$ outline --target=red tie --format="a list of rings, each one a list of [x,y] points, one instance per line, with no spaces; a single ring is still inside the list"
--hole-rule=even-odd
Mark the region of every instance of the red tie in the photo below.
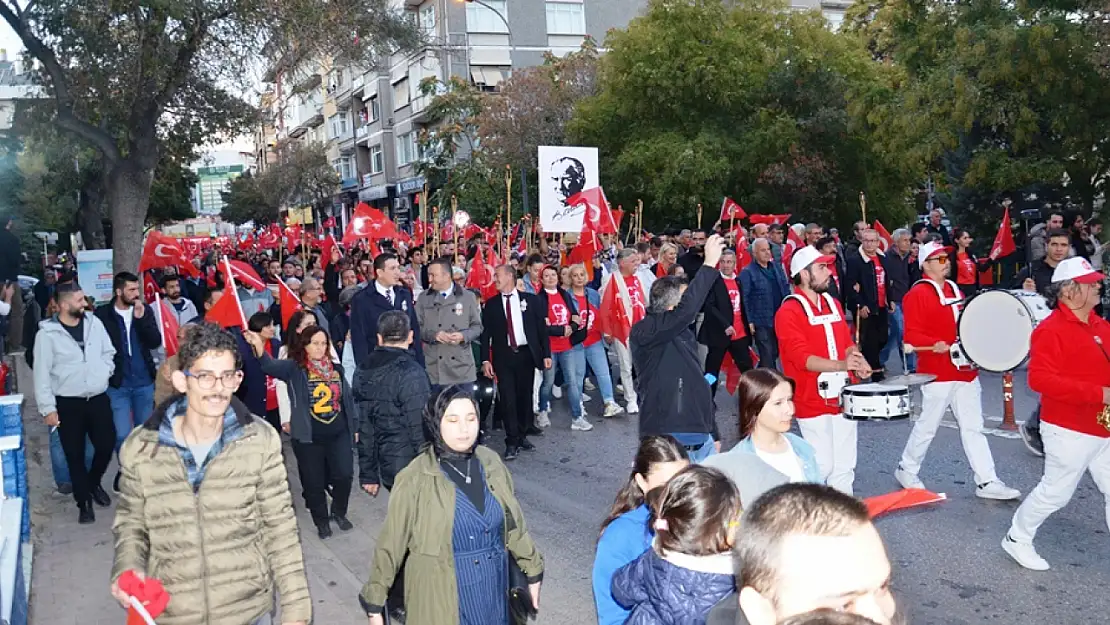
[[[509,295],[505,295],[505,313],[507,325],[509,344],[512,349],[518,349],[512,318],[511,294]]]

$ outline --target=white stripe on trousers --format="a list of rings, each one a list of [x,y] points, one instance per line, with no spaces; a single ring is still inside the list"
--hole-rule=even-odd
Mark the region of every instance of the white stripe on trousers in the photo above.
[[[1042,421],[1040,429],[1045,455],[1044,476],[1015,512],[1009,532],[1010,538],[1019,543],[1031,543],[1040,527],[1048,517],[1068,504],[1073,495],[1084,472],[1089,471],[1096,485],[1103,494],[1108,528],[1110,528],[1110,462],[1110,439],[1085,434]]]
[[[998,480],[994,462],[986,436],[983,432],[984,427],[980,382],[977,378],[969,382],[950,381],[929,383],[922,387],[922,412],[913,427],[902,454],[900,465],[903,470],[915,475],[919,473],[929,447],[935,436],[947,408],[951,406],[958,424],[963,448],[973,472],[976,486]]]
[[[810,418],[798,418],[798,425],[804,439],[814,447],[817,464],[827,485],[852,496],[857,456],[857,422],[846,418],[841,414],[828,414]]]

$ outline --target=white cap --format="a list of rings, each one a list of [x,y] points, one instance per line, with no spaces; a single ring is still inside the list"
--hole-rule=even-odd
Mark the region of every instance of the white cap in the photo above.
[[[951,252],[952,248],[944,246],[943,244],[935,241],[930,241],[919,248],[918,257],[919,267],[923,268],[926,261]]]
[[[1052,276],[1052,283],[1062,282],[1068,280],[1083,284],[1087,284],[1100,282],[1106,277],[1101,272],[1096,271],[1086,259],[1081,257],[1074,257],[1061,261],[1056,267]]]
[[[805,246],[795,251],[791,258],[790,269],[791,277],[797,276],[803,270],[816,263],[829,264],[835,262],[835,256],[823,254],[812,246]]]

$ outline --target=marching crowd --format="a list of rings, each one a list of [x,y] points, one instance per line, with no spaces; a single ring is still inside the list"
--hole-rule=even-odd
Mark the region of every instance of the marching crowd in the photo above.
[[[685,230],[623,246],[615,235],[602,235],[603,248],[586,264],[565,262],[567,249],[541,236],[535,249],[498,258],[481,235],[458,245],[385,247],[373,256],[359,247],[275,259],[253,249],[233,254],[259,283],[231,282],[212,255],[140,275],[119,273],[111,302],[92,308],[71,272],[50,273],[39,304],[49,313],[29,342],[37,405],[52,433],[52,461],[59,490],[73,494],[82,524],[113,501],[101,482],[116,454],[113,593],[126,607],[128,596],[115,581],[126,571],[161,580],[173,597],[159,624],[255,625],[308,623],[312,612],[283,454],[285,438],[295,458],[303,500],[321,539],[355,527],[347,512],[354,481],[371,497],[389,490],[389,506],[360,599],[371,622],[520,624],[538,611],[545,564],[514,492],[509,462],[525,459],[552,423],[552,402],[566,399],[571,431],[590,432],[592,418],[634,418],[641,438],[629,478],[601,527],[592,579],[599,623],[817,624],[901,622],[890,588],[891,565],[865,506],[853,496],[858,424],[840,410],[840,392],[854,383],[882,381],[891,356],[905,357],[903,369],[932,376],[895,476],[904,488],[924,488],[918,473],[946,409],[953,408],[979,498],[1011,500],[1021,495],[999,479],[984,432],[978,373],[955,355],[959,307],[978,291],[995,258],[976,258],[968,232],[948,229],[936,210],[926,222],[884,236],[860,221],[848,241],[818,225],[754,224],[748,229]],[[1002,546],[1022,567],[1048,569],[1031,544],[1040,523],[1067,503],[1085,469],[1110,493],[1110,432],[1094,419],[1110,400],[1110,326],[1099,317],[1101,251],[1096,220],[1077,220],[1065,231],[1062,214],[1030,232],[1032,263],[1016,276],[1013,288],[1040,292],[1056,310],[1035,334],[1028,382],[1043,397],[1040,418],[1025,424],[1025,444],[1046,458],[1045,478],[1020,507]],[[714,398],[722,377],[736,395],[741,441],[723,451]],[[213,311],[227,297],[235,298],[242,323],[217,323]],[[1089,361],[1083,373],[1063,381],[1057,367],[1076,341],[1067,358]],[[143,293],[148,282],[158,285],[156,308]],[[167,314],[178,336],[166,337]]]

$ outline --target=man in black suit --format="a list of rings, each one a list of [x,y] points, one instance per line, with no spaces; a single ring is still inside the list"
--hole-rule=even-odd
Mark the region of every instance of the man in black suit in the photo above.
[[[549,337],[545,330],[547,309],[541,306],[536,296],[516,290],[516,275],[509,265],[496,267],[495,276],[499,294],[486,302],[482,312],[483,329],[480,347],[483,374],[489,378],[497,377],[499,390],[498,408],[506,433],[505,460],[514,460],[522,449],[529,451],[536,449],[525,437],[534,431],[533,394],[534,371],[550,368],[552,364]]]
[[[373,268],[375,279],[359,292],[351,301],[350,327],[352,346],[356,362],[361,366],[368,360],[371,353],[377,345],[377,328],[378,320],[382,313],[392,310],[404,311],[410,318],[410,324],[414,337],[410,350],[421,365],[425,365],[420,339],[420,330],[413,303],[412,293],[402,285],[400,267],[397,257],[390,253],[381,253],[374,259]],[[343,338],[332,336],[333,340]]]
[[[737,258],[734,251],[727,250],[722,253],[719,263],[720,276],[713,285],[703,308],[704,318],[697,338],[700,343],[707,346],[708,350],[705,360],[705,372],[719,379],[721,366],[726,353],[730,353],[741,373],[752,368],[750,352],[751,338],[749,333],[750,325],[745,315],[739,278],[736,274]],[[711,384],[711,397],[715,397],[718,384],[716,380]]]
[[[879,235],[874,229],[865,229],[861,235],[861,244],[857,251],[848,253],[843,287],[846,306],[849,313],[854,314],[860,338],[859,348],[873,370],[872,381],[877,382],[883,380],[881,350],[889,338],[889,313],[893,308],[893,299],[889,296],[891,284],[883,262],[883,255],[879,248]]]

